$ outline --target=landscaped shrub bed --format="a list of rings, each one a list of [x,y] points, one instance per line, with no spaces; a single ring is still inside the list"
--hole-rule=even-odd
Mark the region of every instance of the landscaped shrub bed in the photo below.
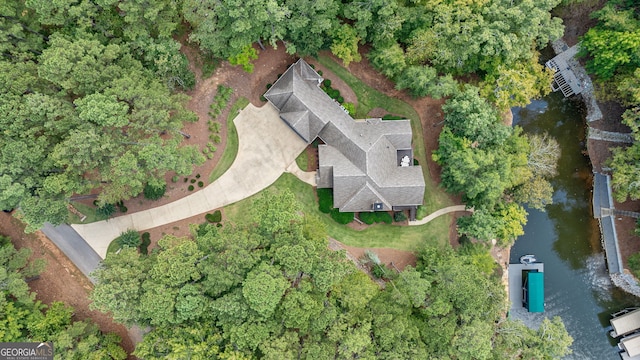
[[[403,120],[407,118],[405,117],[389,114],[387,114],[382,117],[383,120]]]
[[[331,189],[327,189],[321,188],[322,189],[317,189],[318,200],[319,204],[319,210],[323,213],[327,214],[330,213],[333,208],[333,200],[332,191]]]
[[[360,212],[359,217],[362,222],[368,225],[375,223],[381,223],[392,224],[393,220],[392,216],[386,212]]]
[[[355,213],[351,212],[341,212],[337,209],[335,208],[331,210],[330,215],[332,219],[333,219],[340,224],[344,225],[349,223],[354,220]]]
[[[404,211],[395,211],[393,217],[395,222],[402,222],[408,219]]]
[[[227,106],[230,99],[232,92],[233,94],[233,89],[229,87],[223,85],[219,85],[217,91],[216,95],[214,97],[213,101],[210,105],[210,109],[209,114],[213,119],[217,118]]]
[[[375,213],[371,212],[360,212],[359,215],[359,219],[364,223],[368,225],[370,225],[376,222],[376,217]]]

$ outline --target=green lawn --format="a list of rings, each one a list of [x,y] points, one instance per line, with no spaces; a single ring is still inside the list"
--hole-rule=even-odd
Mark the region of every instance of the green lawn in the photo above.
[[[392,114],[404,116],[411,120],[413,139],[414,157],[422,164],[426,164],[427,157],[422,136],[423,131],[419,116],[415,110],[408,104],[398,99],[389,97],[367,85],[361,81],[341,65],[337,63],[327,56],[320,56],[318,62],[338,76],[349,85],[356,95],[358,99],[356,114],[356,118],[366,118],[367,114],[374,108],[378,107],[383,108]],[[429,174],[428,167],[424,166],[422,168],[426,186],[424,200],[424,205],[429,213],[453,204],[449,198],[440,187],[438,187]]]
[[[320,213],[314,191],[311,186],[301,181],[291,174],[285,173],[272,185],[264,191],[281,191],[288,189],[293,192],[301,204],[303,213],[318,216],[326,225],[329,236],[347,245],[358,247],[384,247],[414,251],[428,243],[444,245],[448,243],[449,235],[449,225],[451,221],[450,215],[443,216],[427,224],[420,226],[401,226],[381,224],[373,225],[362,231],[357,231],[337,223],[326,214]],[[258,194],[226,207],[225,212],[228,219],[236,223],[243,223],[249,220],[253,200],[261,194]]]
[[[307,171],[308,163],[309,160],[308,157],[307,151],[304,151],[296,158],[296,162],[299,168],[304,171]]]
[[[88,217],[85,220],[81,222],[78,216],[70,212],[69,213],[68,224],[83,224],[90,223],[98,221],[106,220],[107,218],[106,216],[100,215],[96,213],[96,208],[92,206],[86,205],[82,203],[76,202],[70,203],[80,212]],[[116,210],[118,209],[116,205]]]
[[[229,169],[236,157],[238,150],[238,135],[233,121],[238,114],[240,110],[244,108],[249,104],[249,100],[241,96],[232,106],[227,119],[227,142],[222,155],[218,163],[209,176],[209,181],[210,183],[216,180],[225,172]]]

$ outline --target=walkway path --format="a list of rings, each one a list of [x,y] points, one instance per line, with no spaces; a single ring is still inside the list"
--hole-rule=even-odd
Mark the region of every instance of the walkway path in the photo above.
[[[259,108],[249,104],[234,120],[238,132],[239,146],[237,157],[229,169],[218,179],[200,191],[166,205],[89,224],[77,224],[71,225],[101,257],[105,258],[108,245],[116,237],[129,228],[141,231],[174,222],[219,208],[246,198],[259,192],[275,182],[295,160],[304,149],[308,145],[280,119],[277,111],[272,105],[267,104]]]
[[[628,133],[623,133],[613,132],[601,130],[595,128],[589,127],[588,130],[588,139],[607,141],[612,142],[628,143],[630,144],[634,142],[632,134]]]
[[[449,213],[456,212],[464,211],[469,212],[473,212],[473,209],[467,209],[465,205],[456,205],[443,208],[438,210],[420,220],[412,221],[409,222],[409,225],[412,226],[422,225],[427,223],[438,217]]]

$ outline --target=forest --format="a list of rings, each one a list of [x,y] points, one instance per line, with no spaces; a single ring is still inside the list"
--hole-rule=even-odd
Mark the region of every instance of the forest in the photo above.
[[[472,216],[460,218],[457,231],[465,237],[509,245],[520,235],[527,216],[524,206],[541,209],[552,201],[551,183],[559,153],[556,141],[545,135],[525,135],[506,121],[507,110],[547,93],[553,74],[541,65],[539,51],[564,33],[562,21],[551,13],[559,5],[568,6],[581,0],[367,0],[363,1],[303,0],[59,0],[4,0],[0,7],[0,210],[18,209],[30,232],[47,222],[58,224],[67,221],[69,200],[77,195],[96,194],[99,208],[132,198],[149,189],[163,188],[165,174],[191,175],[192,168],[206,160],[196,148],[182,145],[182,125],[198,118],[185,108],[186,92],[196,84],[181,45],[194,44],[209,62],[227,61],[249,71],[262,46],[283,46],[290,55],[313,56],[328,50],[347,66],[366,57],[379,72],[416,97],[445,98],[443,129],[433,159],[442,166],[442,186],[475,210]],[[545,322],[537,332],[504,317],[504,292],[493,274],[495,269],[477,265],[483,251],[421,248],[417,267],[389,274],[383,290],[339,255],[326,249],[326,234],[315,219],[299,215],[287,194],[268,194],[257,203],[253,224],[193,226],[192,238],[163,237],[157,250],[145,256],[132,248],[106,258],[92,296],[96,309],[111,312],[118,323],[148,325],[151,329],[135,352],[141,358],[318,358],[453,358],[458,359],[559,358],[568,352],[571,341],[559,319]],[[640,199],[640,137],[638,133],[640,94],[640,20],[638,6],[631,0],[612,0],[592,15],[599,21],[582,39],[583,56],[603,95],[625,104],[624,122],[634,131],[635,145],[616,151],[611,161],[616,198]],[[15,250],[3,243],[3,266],[2,279],[3,305],[18,315],[0,314],[0,323],[12,331],[2,333],[2,339],[92,339],[90,344],[80,346],[68,340],[69,348],[90,352],[97,358],[123,358],[116,339],[97,333],[90,323],[71,322],[71,310],[59,304],[46,309],[31,297],[21,281],[38,273],[13,260]],[[45,317],[53,325],[39,330],[33,323]]]

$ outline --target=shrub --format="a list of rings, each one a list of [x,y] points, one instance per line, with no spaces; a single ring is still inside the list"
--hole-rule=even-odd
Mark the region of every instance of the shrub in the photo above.
[[[196,181],[196,179],[191,179],[190,182],[192,184],[194,184]]]
[[[269,83],[267,85],[266,83],[266,88],[269,89],[273,86],[271,85],[273,84]]]
[[[185,177],[183,181],[186,183],[188,180],[189,179]]]
[[[221,141],[221,136],[218,134],[213,134],[213,137],[210,139],[212,139],[214,143],[219,144]]]
[[[340,224],[346,225],[347,224],[353,221],[355,213],[351,212],[340,212],[337,208],[336,210],[335,208],[331,210],[330,215],[332,219],[333,219]]]
[[[417,208],[416,215],[416,219],[419,220],[423,219],[426,215],[427,217],[427,209],[425,206],[421,205],[420,204]]]
[[[215,152],[217,151],[217,147],[212,143],[207,143],[207,148],[208,148],[210,152]]]
[[[260,99],[262,102],[266,102],[268,100],[262,95],[261,94]]]
[[[403,120],[407,118],[405,117],[389,114],[387,114],[382,117],[383,120]]]
[[[395,222],[402,222],[408,219],[404,211],[396,211],[398,212],[394,212],[394,216],[393,217]]]
[[[195,178],[198,179],[202,176],[198,173],[199,174],[196,174]]]
[[[361,212],[360,214],[359,212],[359,217],[362,222],[368,225],[370,225],[372,224],[376,221],[376,217],[375,213],[371,212]]]
[[[320,70],[318,70],[317,72],[321,77],[323,74],[324,73]]]
[[[193,191],[194,190],[194,186],[193,185],[189,185],[188,187],[188,191]]]
[[[142,235],[142,241],[139,247],[141,253],[145,255],[148,255],[148,246],[149,246],[151,242],[150,237],[150,233],[148,232],[144,232]]]
[[[338,95],[336,99],[340,104],[344,103],[344,99],[343,97],[339,95],[339,97]]]
[[[127,212],[127,210],[128,210],[126,206],[124,206],[123,201],[119,201],[116,205],[117,205],[119,211],[123,213]]]
[[[131,229],[122,233],[115,239],[116,243],[122,247],[131,247],[136,248],[141,245],[141,239],[140,234],[136,231]]]
[[[217,223],[221,222],[222,218],[221,212],[220,210],[216,210],[213,214],[209,213],[205,215],[206,220],[211,223]]]
[[[319,205],[319,209],[322,213],[326,213],[326,214],[330,213],[333,207],[333,201],[332,190],[330,189],[317,189],[317,193]]]
[[[331,88],[332,81],[330,79],[326,79],[323,81],[323,85],[327,88]]]
[[[635,276],[640,279],[640,252],[639,252],[630,256],[627,261],[627,265],[629,269],[633,274]]]
[[[419,161],[415,158],[413,160],[413,164],[414,166],[418,166],[419,165]]]
[[[179,179],[179,176],[178,175],[174,175],[172,178],[172,182],[175,183],[177,183]]]
[[[391,224],[393,221],[393,219],[391,215],[387,212],[376,212],[377,217],[376,221],[379,222],[381,222],[387,224]]]
[[[355,104],[346,102],[344,104],[343,102],[343,107],[346,109],[350,116],[355,117],[355,110],[356,112]]]
[[[109,203],[102,205],[102,207],[97,207],[96,212],[97,214],[102,216],[109,217],[114,214],[116,210],[114,205]]]
[[[372,267],[371,271],[373,276],[378,279],[388,279],[387,273],[389,272],[386,265],[384,264],[374,264]]]
[[[209,126],[209,130],[216,133],[219,133],[221,129],[221,124],[218,122],[214,122]]]
[[[207,159],[213,159],[214,155],[213,153],[209,152],[206,154]]]
[[[144,188],[143,193],[145,198],[151,200],[157,200],[163,197],[166,191],[166,184],[163,184],[158,186],[147,183]]]
[[[203,187],[204,185],[203,181],[199,181],[198,184],[199,187]]]

